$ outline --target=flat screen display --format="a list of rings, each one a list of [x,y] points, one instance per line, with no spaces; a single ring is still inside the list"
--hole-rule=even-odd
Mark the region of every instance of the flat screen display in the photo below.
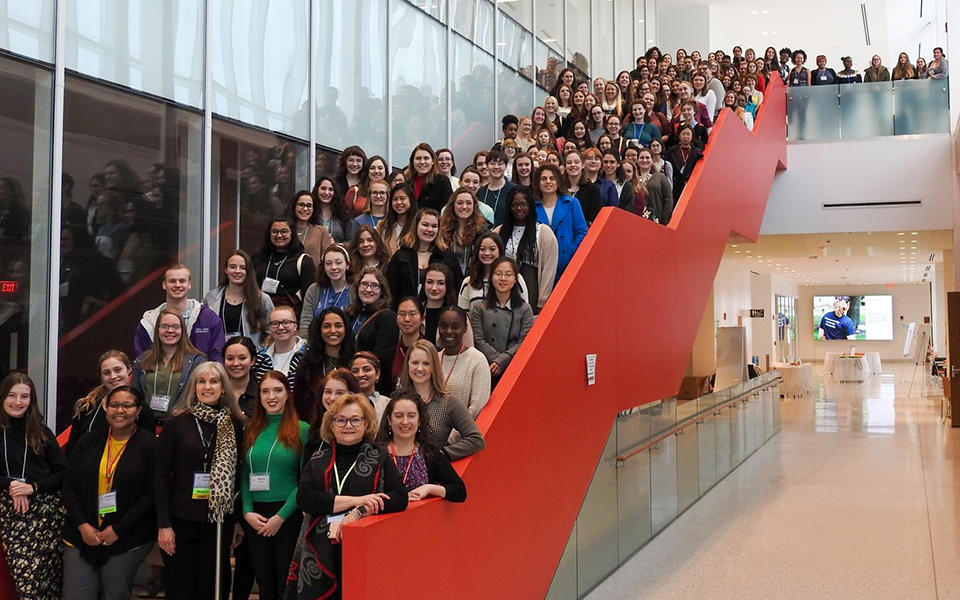
[[[891,295],[832,295],[830,296],[813,296],[813,334],[815,340],[893,340],[893,316]]]

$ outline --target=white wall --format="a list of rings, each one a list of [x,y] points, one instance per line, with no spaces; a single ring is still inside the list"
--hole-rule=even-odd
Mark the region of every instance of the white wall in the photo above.
[[[883,285],[861,286],[799,286],[798,321],[798,339],[801,359],[805,361],[822,361],[826,352],[842,352],[855,345],[857,352],[879,352],[882,360],[904,360],[903,352],[907,323],[916,322],[918,328],[923,326],[923,318],[931,316],[931,285],[926,283],[897,285],[890,287]],[[894,339],[890,341],[874,341],[859,340],[839,341],[813,340],[813,295],[847,295],[888,294],[893,296],[893,317]],[[903,327],[900,320],[903,316]]]
[[[787,145],[788,169],[778,173],[774,180],[761,229],[761,234],[880,231],[911,229],[942,229],[953,220],[953,168],[950,137],[944,136],[903,136],[839,142],[813,143],[792,143]],[[822,209],[823,202],[864,202],[916,200],[921,199],[923,204],[916,208]]]
[[[710,37],[710,7],[706,5],[674,2],[661,2],[657,14],[657,29],[658,33],[657,44],[662,52],[671,54],[676,62],[675,51],[680,48],[684,48],[688,53],[694,50],[699,50],[705,55]]]

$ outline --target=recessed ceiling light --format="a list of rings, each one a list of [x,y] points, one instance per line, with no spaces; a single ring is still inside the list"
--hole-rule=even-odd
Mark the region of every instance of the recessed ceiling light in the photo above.
[[[898,232],[897,234],[898,236],[902,236],[905,235],[905,232]]]
[[[919,232],[913,231],[911,232],[911,236],[917,236]]]

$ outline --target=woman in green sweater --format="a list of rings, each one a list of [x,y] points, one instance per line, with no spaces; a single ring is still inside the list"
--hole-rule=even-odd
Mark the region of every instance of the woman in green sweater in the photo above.
[[[244,447],[245,455],[240,481],[240,487],[245,529],[256,579],[259,585],[261,600],[275,600],[281,597],[293,552],[301,526],[302,514],[296,504],[302,450],[306,441],[309,425],[298,418],[285,375],[278,371],[270,371],[264,375],[259,384],[259,400],[246,431]]]

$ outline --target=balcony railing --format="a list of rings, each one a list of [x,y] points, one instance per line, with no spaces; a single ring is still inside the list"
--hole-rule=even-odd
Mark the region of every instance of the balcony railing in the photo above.
[[[872,137],[940,133],[950,133],[948,79],[928,79],[787,88],[788,141],[811,140],[859,139]]]

